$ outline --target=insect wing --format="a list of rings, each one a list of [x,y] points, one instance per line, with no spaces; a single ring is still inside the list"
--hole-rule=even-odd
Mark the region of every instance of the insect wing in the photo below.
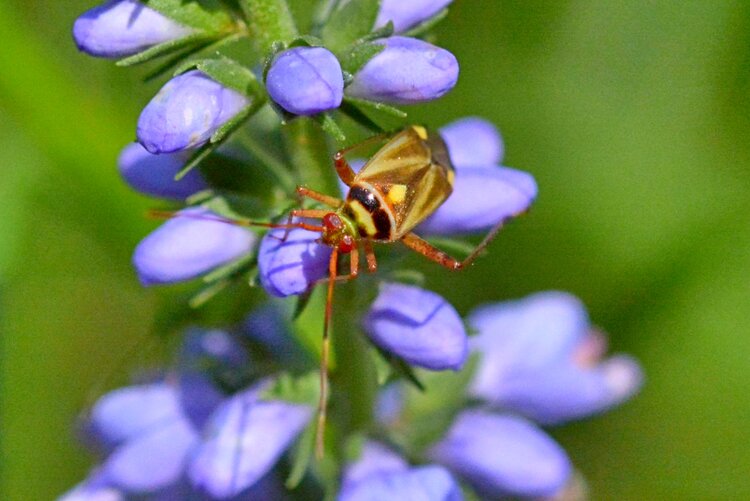
[[[391,239],[396,240],[411,230],[439,207],[451,193],[454,174],[444,142],[438,135],[429,135],[424,128],[414,126],[406,129],[396,135],[376,153],[357,175],[353,184],[361,184],[368,185],[375,189],[392,214],[395,225],[391,234]]]

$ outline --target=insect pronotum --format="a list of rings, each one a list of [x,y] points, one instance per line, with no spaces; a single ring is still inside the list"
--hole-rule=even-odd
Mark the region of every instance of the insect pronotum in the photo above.
[[[355,173],[345,158],[345,154],[364,143],[337,152],[333,157],[337,175],[350,190],[344,200],[299,185],[296,190],[300,198],[308,198],[328,207],[328,209],[295,209],[290,212],[288,221],[284,224],[214,218],[209,218],[240,225],[290,229],[299,228],[321,233],[320,241],[332,248],[328,269],[327,290],[320,369],[320,395],[317,414],[316,455],[322,458],[328,395],[328,365],[330,349],[330,326],[335,282],[353,279],[359,274],[360,252],[364,251],[368,272],[375,272],[378,264],[371,244],[400,242],[431,260],[451,270],[459,270],[471,264],[500,230],[506,219],[500,220],[488,233],[479,245],[464,260],[457,260],[432,245],[411,231],[429,216],[451,195],[455,173],[443,138],[421,126],[411,125],[393,135],[369,160],[359,172]],[[344,254],[350,254],[350,268],[348,275],[338,275],[338,258]],[[319,220],[320,224],[294,220],[294,218]]]

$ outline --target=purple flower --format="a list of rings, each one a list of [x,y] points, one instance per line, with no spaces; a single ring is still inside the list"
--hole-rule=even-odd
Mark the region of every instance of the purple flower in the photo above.
[[[148,152],[138,143],[132,143],[125,147],[119,156],[118,163],[121,176],[135,190],[144,194],[167,199],[182,200],[199,191],[207,189],[208,185],[198,169],[193,169],[177,182],[174,178],[182,168],[189,156],[185,153],[155,155]]]
[[[440,134],[446,143],[452,163],[458,167],[486,166],[498,164],[503,160],[504,144],[500,133],[492,123],[478,117],[466,117],[446,125],[440,129]]]
[[[466,333],[461,319],[456,311],[445,299],[433,292],[414,286],[396,283],[385,283],[381,285],[379,294],[363,321],[364,328],[372,342],[384,350],[399,356],[411,364],[433,370],[459,370],[466,361],[468,350]]]
[[[459,486],[447,470],[439,466],[433,465],[418,467],[411,467],[399,456],[385,447],[375,442],[367,442],[360,458],[356,463],[347,467],[338,498],[339,501],[362,501],[390,499],[422,499],[434,501],[460,501],[462,497]]]
[[[418,229],[420,233],[437,235],[468,234],[486,231],[500,222],[511,219],[527,210],[535,199],[537,194],[537,186],[533,177],[525,172],[505,167],[487,166],[483,167],[457,167],[452,194],[433,214],[420,224]]]
[[[94,437],[110,450],[97,475],[102,485],[112,486],[129,493],[148,493],[167,488],[177,483],[182,476],[189,452],[195,447],[199,439],[198,430],[182,405],[182,387],[164,382],[119,389],[102,397],[93,408],[89,428]]]
[[[331,251],[330,247],[318,242],[321,233],[299,229],[292,229],[287,233],[287,229],[273,229],[264,236],[261,242],[258,253],[258,266],[261,283],[265,290],[273,296],[282,297],[304,293],[319,280],[326,277]]]
[[[619,355],[600,361],[606,347],[602,336],[593,331],[584,307],[579,300],[569,294],[558,292],[543,292],[518,301],[488,305],[478,308],[470,315],[469,322],[480,333],[471,340],[472,351],[479,353],[481,358],[471,388],[471,394],[492,404],[517,411],[543,424],[555,424],[602,412],[630,398],[642,385],[642,372],[637,362],[629,356]]]
[[[312,115],[328,110],[338,108],[342,101],[344,84],[342,70],[338,60],[329,50],[321,47],[296,47],[280,53],[276,56],[266,76],[267,90],[273,101],[292,114],[301,115]]]
[[[60,497],[57,501],[124,501],[125,497],[123,493],[117,489],[106,484],[101,477],[101,473],[98,469],[90,474],[88,478]]]
[[[385,46],[384,50],[373,57],[359,70],[346,90],[346,94],[353,97],[396,104],[415,104],[439,98],[453,88],[457,82],[459,70],[457,59],[450,52],[418,39],[396,36],[374,42]]]
[[[375,25],[376,28],[381,27],[386,25],[388,21],[392,21],[394,26],[394,31],[398,33],[406,30],[432,17],[450,4],[453,0],[411,0],[407,1],[399,0],[382,0],[380,10]]]
[[[564,488],[571,474],[571,465],[567,456],[560,446],[529,422],[509,415],[498,415],[483,411],[463,411],[456,419],[445,437],[430,450],[430,457],[448,468],[471,484],[479,493],[493,499],[504,496],[520,496],[525,497],[552,496]]]
[[[178,23],[136,0],[114,0],[89,10],[76,19],[73,29],[73,37],[79,49],[93,56],[108,58],[116,58],[135,54],[155,45],[191,35],[195,30]]]
[[[199,71],[192,70],[170,80],[149,103],[142,112],[138,121],[137,132],[138,141],[152,154],[170,153],[200,146],[207,142],[215,131],[249,105],[249,99],[241,94],[218,83]]]
[[[502,160],[503,150],[502,139],[494,125],[480,118],[468,117],[444,126],[440,132],[447,145],[451,159],[456,169],[456,176],[451,196],[428,218],[418,228],[419,233],[435,235],[455,235],[485,232],[500,222],[508,220],[526,211],[536,198],[538,189],[534,177],[525,172],[495,165]]]
[[[195,452],[188,471],[189,478],[194,486],[216,498],[227,498],[238,494],[258,481],[272,468],[282,454],[303,429],[312,415],[311,407],[278,401],[266,401],[259,399],[262,384],[237,394],[225,402],[213,415],[207,427],[204,441]]]
[[[179,212],[176,217],[168,221],[141,241],[134,251],[133,264],[143,285],[165,284],[188,280],[201,275],[219,266],[229,263],[250,253],[257,237],[253,233],[244,228],[221,221],[212,219],[218,217],[204,208],[191,208]]]

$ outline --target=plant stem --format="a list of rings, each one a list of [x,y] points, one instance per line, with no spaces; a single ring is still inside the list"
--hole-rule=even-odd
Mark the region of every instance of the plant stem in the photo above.
[[[297,36],[297,29],[286,0],[242,0],[240,3],[248,21],[248,29],[259,53],[266,56],[271,50],[274,42],[289,42]]]
[[[366,429],[372,420],[376,385],[375,371],[370,357],[368,344],[359,327],[357,314],[363,310],[361,295],[350,293],[356,283],[338,287],[333,310],[333,351],[335,355],[335,371],[332,378],[332,422],[339,427],[337,437],[348,437],[353,431]],[[325,133],[313,120],[302,117],[285,124],[283,131],[286,149],[302,184],[329,194],[338,194],[339,188],[329,152]]]

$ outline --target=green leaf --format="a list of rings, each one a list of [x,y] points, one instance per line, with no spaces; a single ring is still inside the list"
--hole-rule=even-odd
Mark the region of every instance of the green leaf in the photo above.
[[[192,68],[195,67],[196,61],[203,56],[213,53],[223,47],[247,36],[246,33],[235,33],[219,39],[211,38],[204,42],[188,48],[170,58],[148,73],[144,79],[147,82],[159,77],[171,69],[179,64],[182,67]]]
[[[297,28],[286,0],[240,0],[240,4],[247,19],[250,32],[255,42],[257,50],[262,54],[270,52],[275,42],[289,42],[297,36]]]
[[[317,425],[317,420],[311,419],[294,448],[291,454],[291,470],[284,484],[286,488],[291,490],[296,488],[303,479],[306,473],[313,455]]]
[[[385,104],[350,98],[345,98],[340,107],[340,111],[344,113],[352,119],[364,127],[376,132],[383,132],[397,129],[403,127],[407,118],[407,114],[399,109]]]
[[[142,63],[188,48],[194,49],[204,47],[217,39],[215,35],[207,35],[202,33],[198,33],[186,37],[165,42],[151,47],[143,51],[128,57],[121,59],[116,62],[116,66],[126,67]]]
[[[381,385],[386,383],[395,376],[401,377],[411,383],[421,392],[426,391],[425,385],[420,380],[411,366],[401,358],[376,348],[371,351],[383,360],[381,361],[375,363],[378,368],[378,381]],[[383,361],[390,367],[390,374],[387,374],[386,370],[383,366]],[[378,357],[372,357],[376,360]],[[381,380],[385,375],[385,379]]]
[[[235,90],[246,96],[257,99],[262,97],[264,93],[260,84],[253,73],[247,68],[238,62],[225,56],[221,56],[217,58],[204,59],[193,61],[189,61],[177,68],[176,74],[183,73],[193,68],[197,69],[216,81],[227,87]]]
[[[350,0],[333,12],[322,31],[322,36],[327,46],[331,48],[334,52],[338,53],[354,42],[371,32],[375,23],[380,6],[380,0]]]
[[[344,132],[329,112],[314,116],[316,120],[324,131],[334,138],[337,143],[342,147],[346,142],[346,137]]]
[[[219,0],[142,0],[147,6],[184,25],[215,33],[229,30],[236,22],[231,14]]]
[[[343,70],[354,75],[371,59],[376,55],[383,51],[385,47],[383,44],[369,42],[355,45],[341,54],[340,61]]]
[[[201,279],[206,283],[211,283],[219,280],[231,278],[247,271],[254,263],[254,255],[249,254],[213,270]]]
[[[287,402],[307,405],[316,406],[320,395],[320,383],[318,371],[312,371],[308,373],[297,377],[284,373],[276,379],[272,385],[261,394],[261,400],[281,400]]]
[[[296,302],[294,311],[292,315],[292,320],[294,321],[298,319],[300,315],[304,312],[305,308],[309,305],[313,290],[311,289],[297,296],[297,300]]]
[[[430,18],[413,27],[404,33],[403,32],[403,36],[414,37],[419,37],[423,35],[431,30],[448,15],[448,9],[443,9],[436,14]]]

